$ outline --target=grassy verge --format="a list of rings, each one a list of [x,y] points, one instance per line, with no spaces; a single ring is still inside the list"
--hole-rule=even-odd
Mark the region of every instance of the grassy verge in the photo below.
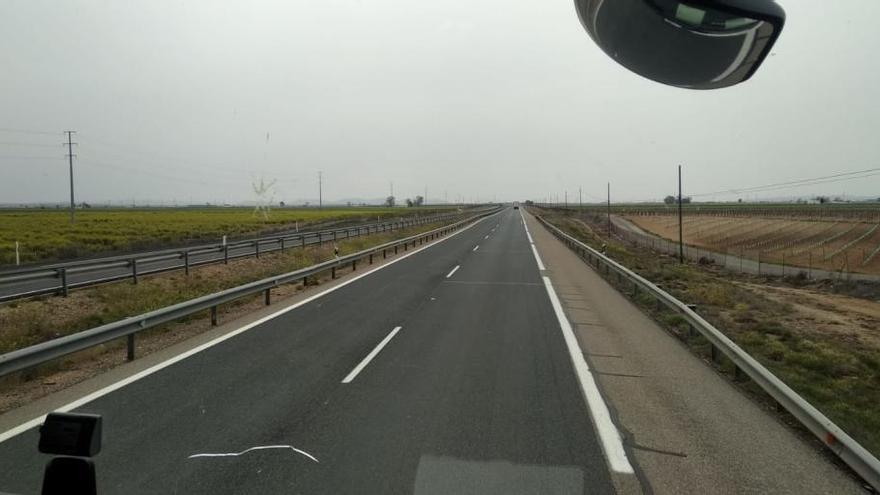
[[[250,208],[95,209],[78,211],[76,225],[70,225],[67,212],[60,210],[0,210],[0,266],[15,263],[15,241],[19,242],[21,263],[63,259],[141,249],[148,249],[198,242],[218,241],[224,235],[231,239],[263,234],[328,222],[389,220],[403,216],[429,214],[450,211],[450,208],[405,208],[359,207],[355,208],[287,208],[273,209],[268,216],[258,215]]]
[[[0,307],[0,354],[4,353],[142,313],[267,277],[291,271],[333,258],[333,244],[329,244],[267,254],[259,259],[249,258],[235,261],[227,265],[210,265],[193,270],[189,276],[176,272],[145,277],[137,285],[121,283],[95,287],[74,292],[68,298],[49,297],[17,302]],[[11,409],[38,397],[72,384],[121,363],[124,355],[124,341],[120,340],[77,353],[44,365],[0,379],[0,411]],[[200,314],[138,334],[138,355],[142,356],[211,329],[207,311]],[[341,256],[374,246],[436,228],[441,225],[435,224],[344,240],[337,243]],[[255,295],[221,306],[221,319],[233,318],[262,307],[262,296]],[[303,290],[302,283],[282,285],[273,290],[273,300],[279,300]],[[330,277],[328,273],[319,277],[310,277],[309,285],[316,285]]]
[[[735,274],[715,267],[689,263],[681,265],[674,258],[604,237],[581,219],[548,212],[547,220],[596,249],[607,242],[607,255],[660,286],[682,301],[696,305],[699,313],[876,455],[880,454],[880,416],[876,413],[880,398],[880,347],[877,336],[877,321],[834,320],[827,324],[805,315],[803,307],[788,302],[785,298],[772,297],[764,288],[795,293],[809,283],[802,280],[774,281],[753,276]],[[657,309],[652,298],[645,293],[635,297],[635,302],[665,327],[679,336],[705,357],[710,347],[701,337],[688,335],[685,320],[670,312]],[[810,293],[841,294],[874,298],[864,304],[876,304],[877,287],[863,284],[823,284],[810,284]],[[730,363],[715,364],[728,372],[733,370]],[[741,385],[757,393],[757,386],[747,383]]]

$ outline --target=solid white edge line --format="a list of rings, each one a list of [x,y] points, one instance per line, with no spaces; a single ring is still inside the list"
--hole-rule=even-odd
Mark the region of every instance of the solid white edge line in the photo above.
[[[564,338],[581,387],[582,392],[610,468],[615,472],[633,474],[634,470],[627,457],[620,434],[613,422],[609,411],[599,391],[594,378],[580,348],[571,326],[563,311],[561,304],[556,294],[549,277],[543,276],[544,284],[563,333]]]
[[[465,227],[433,243],[428,244],[400,256],[370,271],[361,274],[332,287],[328,288],[301,301],[216,338],[126,378],[84,396],[54,410],[58,412],[68,412],[169,366],[242,333],[265,322],[298,308],[312,301],[418,253],[425,249],[435,246],[467,230],[489,217],[484,217]],[[33,419],[0,433],[0,443],[43,423],[47,415],[42,415]]]
[[[447,275],[446,278],[451,278],[456,271],[460,268],[460,265],[456,265]]]
[[[534,244],[529,245],[531,248],[537,263],[539,270],[544,271],[545,267],[536,248]]]
[[[341,383],[350,383],[390,341],[401,329],[403,327],[397,326],[348,374],[342,381]]]

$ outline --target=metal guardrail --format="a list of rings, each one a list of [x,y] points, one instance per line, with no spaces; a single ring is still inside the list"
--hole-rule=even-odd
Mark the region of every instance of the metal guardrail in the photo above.
[[[0,302],[47,294],[67,295],[70,290],[114,281],[130,279],[136,284],[140,276],[183,269],[187,274],[192,267],[221,262],[226,263],[231,259],[255,256],[259,258],[261,254],[331,241],[341,240],[357,236],[396,230],[412,226],[449,220],[462,214],[439,214],[410,219],[341,228],[337,229],[279,235],[231,242],[223,244],[209,244],[184,248],[169,249],[60,263],[0,271],[0,287],[35,281],[59,281],[57,285],[28,290],[0,296]],[[75,282],[68,280],[72,275],[122,268],[127,269],[128,273],[111,275]],[[148,268],[150,264],[179,260],[183,262],[174,265]],[[213,259],[191,260],[194,256],[216,254]],[[244,248],[252,248],[247,253],[229,253]]]
[[[839,427],[706,320],[685,304],[651,282],[564,232],[537,215],[538,221],[584,260],[598,271],[603,267],[606,274],[615,272],[620,283],[627,279],[632,285],[635,295],[640,289],[652,296],[660,304],[664,305],[679,315],[711,344],[712,357],[716,358],[719,351],[729,358],[740,372],[748,376],[781,406],[793,416],[828,448],[871,485],[875,489],[880,490],[880,461]]]
[[[335,279],[337,268],[349,265],[356,271],[358,261],[366,259],[372,264],[374,256],[380,254],[385,258],[390,250],[397,254],[401,246],[405,252],[410,245],[415,246],[443,236],[483,217],[496,213],[500,209],[496,208],[455,223],[402,239],[390,242],[285,274],[274,276],[142,314],[4,354],[0,356],[0,377],[36,366],[60,357],[127,336],[127,359],[134,360],[135,348],[134,337],[136,333],[206,310],[210,310],[212,327],[218,324],[217,306],[245,297],[263,293],[265,304],[269,305],[271,301],[271,289],[281,285],[302,280],[329,270]]]

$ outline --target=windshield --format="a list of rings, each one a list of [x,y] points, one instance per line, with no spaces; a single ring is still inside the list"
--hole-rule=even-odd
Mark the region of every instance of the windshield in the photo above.
[[[379,0],[66,0],[12,0],[0,7],[0,494],[87,492],[92,479],[96,493],[329,494],[862,493],[864,485],[880,488],[880,237],[880,32],[877,0],[778,0],[775,11],[759,0],[448,0],[434,3]]]

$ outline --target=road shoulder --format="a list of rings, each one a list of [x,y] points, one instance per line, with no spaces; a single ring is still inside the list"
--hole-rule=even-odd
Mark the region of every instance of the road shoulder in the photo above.
[[[861,486],[819,452],[695,356],[676,339],[659,327],[555,238],[531,216],[525,215],[534,241],[578,339],[633,457],[646,491],[660,493],[861,493]]]

